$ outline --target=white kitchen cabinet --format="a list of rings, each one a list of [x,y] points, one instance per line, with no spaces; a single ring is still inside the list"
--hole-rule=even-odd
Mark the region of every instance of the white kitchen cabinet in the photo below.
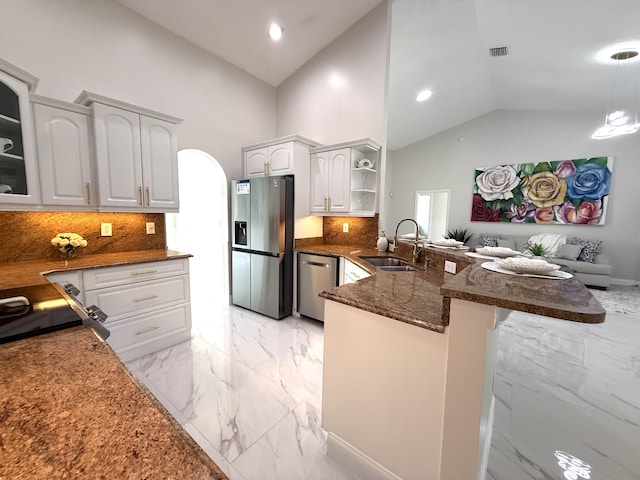
[[[176,125],[179,119],[87,92],[83,93],[75,102],[92,106],[93,110],[99,201],[100,210],[113,211],[178,212],[179,204]]]
[[[255,150],[245,151],[245,178],[260,176],[295,174],[295,142],[292,141],[260,148]]]
[[[123,360],[127,361],[189,339],[191,334],[190,293],[188,259],[170,260],[83,270],[83,280],[85,305],[96,305],[108,315],[105,326],[112,334],[107,341]]]
[[[371,275],[368,271],[351,261],[341,256],[341,264],[340,285],[354,283]]]
[[[0,60],[0,205],[2,209],[18,209],[24,205],[34,205],[40,202],[39,178],[36,162],[33,124],[29,99],[29,91],[34,89],[37,82],[36,78],[9,63]]]
[[[319,215],[335,215],[374,216],[377,209],[378,173],[380,145],[369,139],[314,148],[311,152],[310,212]]]
[[[95,191],[91,137],[91,110],[87,107],[58,101],[35,95],[31,95],[36,136],[36,142],[42,202],[46,206],[77,207],[84,210],[97,208]]]
[[[349,176],[351,168],[350,153],[349,147],[340,149],[313,153],[311,157],[311,177],[310,194],[311,198],[310,211],[314,213],[329,214],[347,214],[349,210],[349,199],[350,189]]]

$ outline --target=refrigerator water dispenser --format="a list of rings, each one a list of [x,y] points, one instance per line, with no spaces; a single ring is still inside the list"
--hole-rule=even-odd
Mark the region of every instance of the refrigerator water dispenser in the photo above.
[[[247,221],[235,221],[234,244],[236,245],[240,245],[247,246]]]

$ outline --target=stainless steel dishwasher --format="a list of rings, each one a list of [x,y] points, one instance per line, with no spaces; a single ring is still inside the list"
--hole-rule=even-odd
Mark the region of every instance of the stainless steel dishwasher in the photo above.
[[[298,312],[302,315],[322,321],[324,320],[324,300],[317,295],[323,291],[338,285],[338,257],[298,253],[298,282],[297,286],[298,298]]]

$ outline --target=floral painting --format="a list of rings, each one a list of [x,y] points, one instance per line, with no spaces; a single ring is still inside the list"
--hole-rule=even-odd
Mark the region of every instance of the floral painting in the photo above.
[[[471,221],[555,224],[576,224],[599,225],[604,224],[611,181],[613,157],[595,157],[591,158],[546,162],[503,165],[475,169]]]

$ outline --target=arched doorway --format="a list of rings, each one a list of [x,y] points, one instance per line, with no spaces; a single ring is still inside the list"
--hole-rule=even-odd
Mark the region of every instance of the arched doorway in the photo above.
[[[192,149],[186,149],[178,152],[180,198],[180,214],[166,214],[167,243],[170,249],[191,253],[190,268],[192,311],[194,326],[199,319],[210,318],[200,312],[208,311],[215,306],[228,305],[229,298],[228,275],[228,215],[227,180],[224,171],[215,158],[203,151]]]

